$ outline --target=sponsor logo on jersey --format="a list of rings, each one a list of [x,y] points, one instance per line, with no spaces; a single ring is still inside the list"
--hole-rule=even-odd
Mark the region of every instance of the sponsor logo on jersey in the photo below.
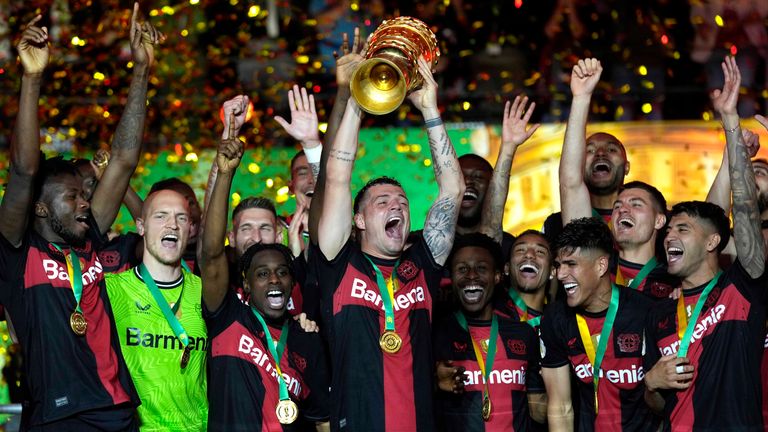
[[[147,348],[170,350],[181,350],[185,347],[178,338],[172,334],[155,334],[143,331],[140,328],[126,327],[126,345]],[[204,337],[197,337],[189,336],[189,344],[194,350],[205,351],[208,349],[208,340]]]
[[[455,352],[459,352],[461,353],[466,352],[467,348],[467,344],[466,342],[462,342],[454,341],[453,343],[453,347]]]
[[[620,369],[607,369],[601,368],[599,378],[601,379],[605,379],[614,384],[635,384],[643,380],[644,376],[644,371],[642,366],[632,364],[630,368]],[[577,365],[575,365],[574,370],[578,378],[584,381],[588,379],[591,380],[593,376],[593,367],[589,362]]]
[[[526,369],[524,365],[517,369],[495,369],[490,372],[489,377],[490,384],[512,384],[525,385],[526,381]],[[485,384],[485,380],[481,371],[477,370],[471,371],[467,369],[464,373],[465,377],[464,386],[481,385]]]
[[[137,309],[137,313],[148,315],[150,314],[149,309],[151,308],[151,304],[147,303],[146,305],[142,305],[138,300],[135,300],[135,305]]]
[[[103,264],[104,266],[109,267],[117,266],[120,262],[120,258],[121,256],[120,252],[116,251],[103,251],[98,253],[99,259]]]
[[[55,260],[49,259],[43,259],[42,261],[43,269],[48,279],[52,281],[59,280],[69,282],[69,276],[66,267]],[[103,271],[102,265],[98,259],[96,259],[91,266],[82,270],[82,282],[84,286],[90,285],[99,280],[99,277]],[[83,267],[81,259],[81,268]]]
[[[369,289],[367,283],[359,278],[354,278],[351,289],[351,298],[361,299],[374,305],[384,311],[384,307],[381,296],[378,291],[378,286],[375,290]],[[395,311],[403,310],[407,309],[416,304],[426,302],[424,287],[417,286],[406,292],[400,291],[394,295],[393,307]]]
[[[710,309],[706,315],[698,321],[691,334],[690,344],[692,345],[706,334],[710,329],[715,327],[719,323],[726,311],[726,306],[722,304],[717,304],[716,306]],[[680,342],[676,336],[671,344],[666,346],[660,347],[660,352],[664,355],[671,355],[676,354],[679,348]]]
[[[249,335],[242,334],[239,341],[238,351],[250,356],[254,364],[265,371],[268,375],[273,377],[277,382],[278,374],[272,364],[269,354],[264,352],[261,344],[257,344]],[[283,372],[282,377],[288,387],[288,391],[299,397],[302,386],[299,380]]]

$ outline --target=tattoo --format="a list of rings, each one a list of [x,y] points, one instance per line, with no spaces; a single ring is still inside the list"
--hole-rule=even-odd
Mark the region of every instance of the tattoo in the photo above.
[[[346,150],[341,150],[331,149],[330,152],[329,157],[345,162],[350,163],[354,162],[355,158],[354,152],[344,151]],[[319,166],[318,171],[319,173]]]
[[[454,149],[444,128],[437,128],[428,130],[430,148],[433,158],[433,165],[436,177],[439,178],[443,175],[445,169],[452,173],[458,173],[459,171],[455,165],[456,157]]]
[[[755,279],[763,273],[765,262],[765,253],[763,240],[761,232],[761,224],[757,201],[757,194],[754,174],[747,149],[739,140],[741,133],[737,131],[725,133],[729,159],[729,169],[731,185],[733,206],[733,224],[734,240],[738,258],[745,270]]]
[[[317,180],[319,175],[320,167],[320,163],[318,162],[316,163],[309,163],[310,167],[315,183],[317,183]]]
[[[452,248],[455,235],[456,222],[458,217],[458,207],[455,199],[448,197],[440,199],[434,203],[430,209],[425,222],[423,233],[425,241],[436,262],[443,264],[447,258]]]
[[[145,116],[146,116],[146,98],[148,83],[149,72],[148,68],[143,71],[135,71],[128,93],[128,98],[125,109],[119,123],[112,142],[112,150],[134,150],[141,146]]]

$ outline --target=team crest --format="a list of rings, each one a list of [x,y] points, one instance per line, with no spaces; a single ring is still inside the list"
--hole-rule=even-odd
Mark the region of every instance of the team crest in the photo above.
[[[294,352],[290,353],[294,364],[298,370],[302,373],[304,373],[307,363],[306,359]]]
[[[673,287],[669,285],[656,281],[650,282],[650,286],[646,285],[647,288],[653,297],[658,298],[668,298],[673,290]]]
[[[637,334],[619,334],[617,338],[617,342],[619,347],[620,352],[627,353],[637,352],[640,348],[640,336]]]
[[[705,302],[704,307],[705,311],[716,305],[717,301],[718,301],[721,294],[722,290],[721,288],[716,286],[711,291]]]
[[[417,267],[410,259],[399,264],[397,271],[399,278],[404,281],[409,281],[415,278],[418,273]]]
[[[98,254],[100,260],[104,266],[108,267],[112,267],[117,266],[120,262],[120,253],[117,251],[103,251]]]
[[[453,347],[456,352],[466,352],[467,348],[467,344],[465,343],[453,341]]]
[[[524,356],[527,352],[527,348],[525,343],[521,340],[508,340],[506,343],[509,350],[513,353],[517,355]]]

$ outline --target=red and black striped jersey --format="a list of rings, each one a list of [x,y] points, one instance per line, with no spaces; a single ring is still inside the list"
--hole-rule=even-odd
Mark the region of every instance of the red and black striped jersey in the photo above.
[[[64,255],[35,231],[30,228],[19,248],[14,247],[0,234],[0,255],[1,281],[0,300],[8,312],[23,350],[25,369],[30,395],[29,412],[25,413],[31,425],[38,425],[77,415],[85,411],[109,408],[119,404],[127,404],[136,406],[140,403],[123,358],[111,308],[104,283],[103,266],[98,257],[99,234],[93,226],[83,247],[73,249],[79,259],[83,285],[80,307],[88,324],[85,336],[77,336],[70,327],[70,315],[77,309]],[[69,246],[63,246],[63,252],[69,254]]]
[[[667,266],[663,263],[659,262],[637,287],[637,291],[642,293],[654,299],[668,299],[675,288],[679,286],[680,282],[679,278],[671,275],[667,272]],[[618,251],[611,255],[609,271],[612,282],[616,283],[617,272],[619,269],[626,283],[634,279],[643,267],[643,264],[638,264],[619,258]]]
[[[434,355],[436,361],[453,361],[453,367],[465,367],[464,392],[458,395],[442,391],[436,393],[435,409],[439,430],[448,432],[481,431],[513,431],[518,432],[531,430],[531,421],[527,398],[527,392],[545,392],[539,368],[539,339],[531,325],[499,316],[499,330],[493,366],[488,378],[492,408],[491,418],[486,422],[482,419],[481,412],[484,384],[485,380],[477,362],[470,335],[477,341],[487,341],[490,336],[490,321],[477,321],[467,318],[470,334],[461,327],[453,315],[436,324],[434,332]]]
[[[687,355],[694,368],[693,384],[683,391],[660,391],[665,400],[665,412],[671,424],[671,430],[722,430],[763,431],[761,400],[760,365],[765,338],[765,310],[763,304],[766,287],[765,277],[752,280],[737,260],[721,277],[708,296],[693,330]],[[662,356],[676,354],[680,345],[677,317],[677,301],[670,300],[656,305],[648,316],[647,331],[649,348],[645,366],[648,371]],[[683,290],[686,308],[692,311],[706,284],[695,288]]]
[[[542,368],[558,368],[569,364],[576,383],[576,392],[572,397],[574,412],[575,431],[655,431],[660,420],[651,413],[644,401],[645,386],[643,380],[645,373],[643,362],[645,351],[644,323],[654,302],[646,296],[625,287],[619,287],[619,301],[618,310],[601,366],[598,384],[598,401],[599,413],[595,414],[595,393],[593,381],[593,369],[580,336],[575,309],[568,307],[564,300],[558,300],[545,310],[541,325],[542,355]],[[595,349],[599,343],[599,338],[607,312],[593,313],[578,311],[585,318]]]
[[[279,401],[279,387],[274,360],[269,352],[266,336],[261,325],[250,308],[239,300],[234,292],[228,291],[221,307],[212,313],[203,306],[210,344],[208,371],[208,390],[209,406],[208,427],[210,431],[301,431],[306,422],[328,421],[329,415],[329,395],[328,370],[319,333],[305,333],[296,321],[286,315],[290,327],[280,365],[291,398],[299,406],[299,415],[302,420],[289,425],[280,425],[275,410]],[[275,321],[264,317],[274,341],[279,341],[284,320]]]
[[[424,240],[420,238],[401,255],[396,273],[399,288],[394,294],[393,306],[396,332],[402,339],[402,347],[396,354],[383,353],[378,341],[385,328],[385,312],[374,269],[357,244],[350,240],[332,261],[328,261],[316,245],[310,251],[310,259],[316,258],[324,322],[329,327],[328,331],[333,369],[331,424],[332,430],[377,432],[392,431],[423,432],[434,430],[433,407],[433,370],[431,332],[431,318],[433,298],[440,280],[442,267],[435,262]],[[385,279],[391,275],[396,261],[379,259],[368,256],[381,271]]]

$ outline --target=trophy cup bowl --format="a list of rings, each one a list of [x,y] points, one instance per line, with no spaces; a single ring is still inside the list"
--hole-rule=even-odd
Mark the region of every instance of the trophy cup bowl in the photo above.
[[[351,94],[363,110],[371,114],[380,115],[390,113],[400,106],[408,93],[421,85],[423,80],[418,71],[417,60],[424,55],[433,68],[436,65],[440,54],[435,35],[424,22],[411,17],[399,17],[391,20],[385,20],[370,37],[366,60],[362,61],[354,73],[350,83]]]

